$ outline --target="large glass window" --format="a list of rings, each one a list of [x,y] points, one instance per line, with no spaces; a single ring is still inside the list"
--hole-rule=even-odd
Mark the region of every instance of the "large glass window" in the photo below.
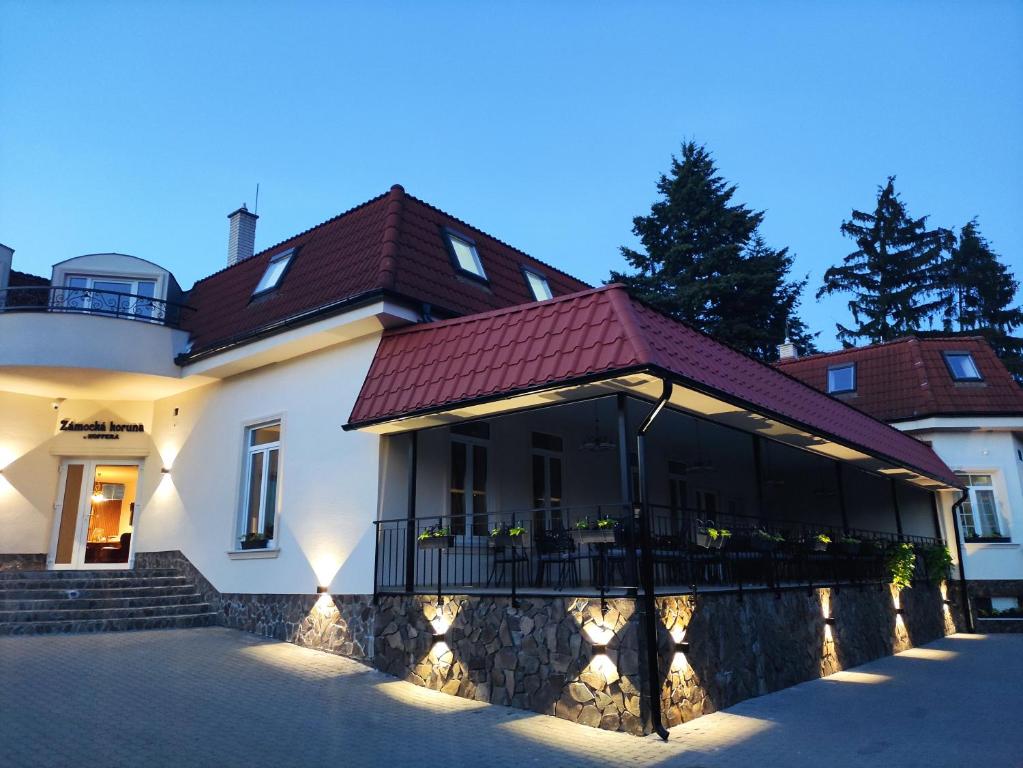
[[[972,354],[967,352],[944,352],[943,355],[952,377],[955,381],[981,381],[983,380],[973,358]]]
[[[544,433],[533,433],[531,438],[532,450],[532,502],[534,531],[558,530],[564,527],[563,513],[562,462],[563,441],[561,437]]]
[[[1002,530],[992,474],[956,474],[968,489],[967,496],[960,508],[960,526],[965,540],[990,539],[1002,539],[1008,535]]]
[[[458,536],[465,536],[469,531],[474,536],[487,536],[489,532],[487,501],[487,486],[488,464],[487,448],[486,443],[462,439],[452,439],[450,461],[451,474],[450,479],[450,525],[451,533]]]
[[[261,535],[268,539],[274,539],[278,504],[278,487],[280,463],[281,422],[270,422],[247,428],[246,433],[245,480],[240,536],[251,534]]]

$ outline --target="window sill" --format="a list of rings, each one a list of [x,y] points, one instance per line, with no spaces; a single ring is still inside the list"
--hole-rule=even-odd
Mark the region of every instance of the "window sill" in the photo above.
[[[1006,547],[1018,547],[1019,543],[1013,543],[1010,537],[986,537],[984,538],[974,538],[964,539],[964,543],[968,545],[982,545]]]
[[[277,558],[280,553],[280,548],[267,548],[268,549],[233,550],[226,553],[229,558],[233,560],[268,559]]]

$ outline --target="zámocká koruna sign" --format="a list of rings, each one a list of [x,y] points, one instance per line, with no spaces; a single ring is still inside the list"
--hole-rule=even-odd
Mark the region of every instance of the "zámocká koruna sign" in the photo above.
[[[140,423],[121,423],[109,421],[78,422],[62,418],[59,428],[61,432],[78,432],[83,433],[83,439],[120,439],[122,433],[144,433],[144,425]]]

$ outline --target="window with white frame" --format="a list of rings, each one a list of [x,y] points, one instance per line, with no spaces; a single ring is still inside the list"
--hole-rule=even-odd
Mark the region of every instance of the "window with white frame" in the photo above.
[[[553,294],[549,286],[547,279],[542,275],[529,269],[523,268],[523,272],[528,286],[535,300],[542,301],[553,298]]]
[[[258,284],[253,292],[254,296],[267,292],[276,288],[280,283],[295,253],[296,248],[290,248],[280,253],[273,255],[270,259],[267,267]]]
[[[961,530],[965,540],[992,539],[1002,539],[1008,535],[1001,528],[993,478],[992,474],[970,473],[957,473],[957,477],[968,487],[967,495],[959,509]]]
[[[105,314],[150,318],[154,315],[155,280],[127,277],[84,275],[70,275],[66,277],[63,297],[56,297],[56,302],[68,308]]]
[[[246,429],[245,442],[244,490],[240,526],[240,534],[242,538],[252,535],[270,540],[274,538],[278,503],[278,483],[279,479],[281,424],[278,420],[252,426]]]
[[[854,363],[832,366],[828,367],[828,373],[827,390],[829,394],[836,394],[854,392],[856,389],[856,367]]]
[[[488,505],[487,501],[489,424],[483,423],[466,424],[451,427],[449,504],[450,530],[453,535],[464,537],[468,535],[482,537],[487,536],[489,532]]]

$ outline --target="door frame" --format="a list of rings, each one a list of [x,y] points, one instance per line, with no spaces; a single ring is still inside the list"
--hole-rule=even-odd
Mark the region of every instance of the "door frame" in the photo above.
[[[50,543],[45,564],[48,570],[126,570],[133,568],[139,516],[138,498],[142,484],[144,459],[138,458],[69,457],[61,457],[58,473],[58,481]],[[95,482],[95,473],[98,466],[135,466],[137,470],[135,501],[136,505],[127,561],[122,563],[85,563],[85,557],[89,512],[91,508],[92,487]],[[69,464],[83,464],[82,491],[79,495],[78,509],[75,518],[75,530],[70,563],[57,564],[55,560],[61,520],[64,513],[63,506],[67,480],[67,469]]]

